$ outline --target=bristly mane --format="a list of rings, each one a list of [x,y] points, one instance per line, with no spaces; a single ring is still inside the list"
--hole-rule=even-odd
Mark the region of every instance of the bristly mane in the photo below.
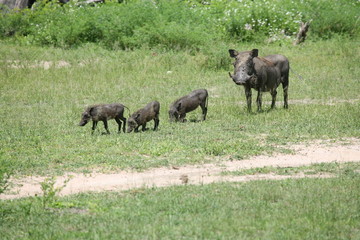
[[[274,63],[262,57],[256,57],[258,58],[262,61],[271,66],[275,66]]]

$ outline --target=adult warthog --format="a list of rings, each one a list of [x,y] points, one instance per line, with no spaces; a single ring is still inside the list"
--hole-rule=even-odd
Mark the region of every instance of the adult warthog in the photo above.
[[[280,83],[282,82],[284,98],[284,108],[288,108],[288,95],[289,73],[289,61],[284,55],[271,55],[264,57],[258,57],[258,49],[254,49],[250,51],[237,52],[236,50],[230,49],[229,53],[231,57],[235,58],[234,67],[234,74],[229,73],[232,80],[238,85],[243,85],[245,89],[245,93],[247,101],[247,106],[249,113],[251,110],[251,87],[258,91],[257,100],[257,105],[258,111],[261,111],[262,99],[262,93],[270,91],[272,98],[271,108],[274,108],[276,99],[277,92],[276,90]]]

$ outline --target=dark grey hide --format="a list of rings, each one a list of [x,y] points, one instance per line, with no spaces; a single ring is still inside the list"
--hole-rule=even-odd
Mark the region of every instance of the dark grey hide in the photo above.
[[[270,55],[263,58],[258,56],[258,49],[254,49],[250,51],[238,52],[230,48],[229,53],[231,57],[235,58],[234,67],[234,74],[229,73],[232,80],[238,85],[243,85],[245,89],[248,111],[251,112],[251,87],[258,91],[257,100],[257,105],[258,111],[261,111],[262,99],[262,93],[270,91],[272,98],[271,108],[274,108],[277,94],[277,88],[281,82],[282,83],[284,95],[284,108],[288,108],[288,95],[289,73],[289,61],[284,55]]]
[[[202,111],[202,118],[203,122],[206,118],[207,112],[208,97],[208,93],[206,89],[199,89],[193,91],[188,95],[182,97],[177,100],[170,106],[169,115],[170,121],[178,121],[183,122],[185,121],[186,113],[190,112],[194,110],[199,106],[201,107]]]
[[[138,110],[131,115],[128,119],[128,127],[127,132],[129,133],[133,131],[138,132],[138,128],[142,125],[142,131],[148,130],[146,127],[147,122],[154,120],[154,131],[158,129],[159,123],[159,118],[160,104],[158,101],[154,101],[149,103],[143,108]]]
[[[103,121],[105,130],[107,134],[110,134],[107,121],[114,118],[118,125],[118,130],[119,134],[121,131],[122,121],[123,123],[123,132],[125,132],[126,120],[126,119],[123,115],[125,106],[121,104],[115,103],[111,104],[100,104],[87,107],[83,113],[82,112],[82,117],[79,126],[85,126],[91,119],[93,123],[92,130],[92,134],[96,128],[98,121]]]

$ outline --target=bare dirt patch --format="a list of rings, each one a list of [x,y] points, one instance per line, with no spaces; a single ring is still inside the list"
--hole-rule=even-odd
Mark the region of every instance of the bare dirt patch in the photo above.
[[[51,67],[60,68],[69,67],[72,65],[68,62],[63,60],[57,61],[28,61],[12,60],[14,61],[9,60],[5,62],[7,63],[9,68],[42,68],[45,70],[47,70],[51,68]]]
[[[57,177],[55,186],[62,186],[65,180],[71,178],[67,183],[60,193],[60,195],[66,195],[92,191],[98,192],[103,191],[121,191],[135,188],[148,187],[163,187],[184,184],[207,184],[215,182],[230,181],[241,182],[255,180],[279,180],[289,178],[320,177],[332,177],[332,175],[325,174],[307,175],[302,173],[288,176],[271,174],[263,174],[240,176],[224,176],[220,174],[225,171],[235,171],[246,169],[270,166],[275,167],[296,167],[320,163],[324,163],[335,162],[339,163],[352,162],[360,162],[360,139],[353,138],[342,141],[318,141],[310,143],[292,146],[296,154],[279,154],[272,156],[257,156],[246,160],[236,161],[226,161],[219,164],[209,164],[193,166],[166,167],[153,169],[143,172],[122,171],[117,173],[109,174],[98,173],[86,174],[69,173],[64,176]],[[29,177],[21,179],[14,179],[10,181],[15,185],[10,191],[0,195],[0,199],[12,199],[37,195],[41,195],[42,191],[40,185],[45,179],[44,177]]]

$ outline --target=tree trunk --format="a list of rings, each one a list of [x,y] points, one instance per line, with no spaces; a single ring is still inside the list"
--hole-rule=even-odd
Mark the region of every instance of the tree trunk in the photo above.
[[[297,45],[305,41],[310,24],[310,22],[306,22],[306,23],[301,22],[299,31],[296,38],[295,42],[292,44]]]
[[[19,9],[27,8],[28,6],[29,0],[0,0],[0,6],[1,4],[5,5],[10,9],[18,8]]]

